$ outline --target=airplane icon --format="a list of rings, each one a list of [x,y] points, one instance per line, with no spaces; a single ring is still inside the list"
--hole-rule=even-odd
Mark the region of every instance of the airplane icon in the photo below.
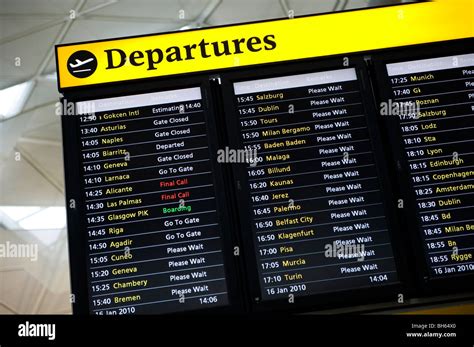
[[[83,78],[87,77],[91,75],[96,71],[98,63],[97,59],[94,54],[90,52],[85,50],[81,50],[74,53],[69,57],[66,65],[67,69],[71,75],[77,78]]]
[[[75,64],[73,63],[69,63],[69,66],[73,69],[77,68],[86,64],[94,60],[94,58],[90,58],[83,61],[79,60],[80,59],[75,59]],[[89,71],[92,69],[83,69],[81,70],[73,70],[73,72],[80,72],[85,71]]]

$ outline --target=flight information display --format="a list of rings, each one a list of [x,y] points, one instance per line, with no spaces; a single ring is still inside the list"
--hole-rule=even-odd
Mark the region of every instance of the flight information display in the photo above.
[[[247,151],[246,179],[248,186],[248,205],[245,209],[250,213],[251,229],[244,237],[251,237],[254,241],[262,300],[270,300],[328,292],[398,283],[398,278],[387,223],[380,182],[368,126],[369,121],[362,101],[361,86],[354,68],[335,70],[244,81],[234,83],[234,117],[238,118],[241,149]]]
[[[101,315],[163,313],[219,306],[228,304],[227,286],[222,245],[222,230],[218,220],[219,212],[210,153],[206,117],[200,87],[77,102],[76,107],[81,112],[79,130],[81,179],[85,209],[82,233],[86,233],[87,245],[76,245],[87,249],[87,270],[90,312]]]
[[[386,64],[393,103],[403,106],[409,111],[399,117],[400,134],[411,182],[411,189],[415,196],[417,211],[417,217],[424,246],[424,252],[430,276],[436,278],[453,274],[474,273],[473,251],[474,247],[474,154],[473,146],[474,142],[474,54],[459,55]]]

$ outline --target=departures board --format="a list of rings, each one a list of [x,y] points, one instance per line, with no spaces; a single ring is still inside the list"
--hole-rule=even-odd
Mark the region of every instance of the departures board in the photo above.
[[[433,279],[449,277],[451,285],[443,288],[456,294],[456,283],[472,283],[474,236],[472,181],[474,89],[474,53],[466,52],[465,43],[443,43],[460,54],[435,54],[439,49],[408,47],[348,57],[323,58],[191,75],[187,78],[173,77],[64,91],[64,99],[75,101],[75,117],[63,116],[67,201],[79,205],[68,209],[68,226],[74,312],[104,315],[194,312],[235,312],[275,310],[302,311],[391,301],[395,304],[400,293],[415,297],[425,295]],[[418,109],[381,115],[383,104],[417,106]]]
[[[253,238],[262,300],[283,299],[290,295],[301,296],[397,283],[398,279],[388,227],[384,194],[380,181],[380,168],[376,162],[368,115],[362,95],[362,84],[355,67],[330,70],[235,82],[233,88],[235,106],[233,116],[239,123],[239,148],[257,151],[256,165],[248,165],[242,181],[246,182],[244,191],[248,198],[242,205],[243,211],[247,206],[252,233],[246,233],[245,238]],[[353,246],[353,252],[343,252]]]
[[[391,129],[389,137],[395,160],[398,164],[404,187],[402,194],[412,207],[412,214],[407,219],[412,227],[416,226],[418,230],[417,254],[423,255],[424,261],[423,269],[425,281],[446,279],[446,283],[474,273],[474,218],[473,170],[474,164],[473,137],[474,121],[474,53],[467,48],[454,55],[438,53],[429,57],[425,54],[402,53],[389,59],[382,59],[378,62],[379,82],[384,100],[392,99],[394,103],[404,106],[409,110],[395,120],[381,116]],[[417,56],[424,59],[412,59]]]
[[[208,116],[200,86],[76,102],[79,142],[79,172],[83,209],[78,221],[87,260],[87,284],[89,312],[101,315],[163,313],[228,305],[228,286],[223,251],[222,228],[223,202],[218,199],[211,151]]]
[[[95,111],[94,116],[80,116],[81,147],[83,171],[89,258],[89,284],[92,312],[123,310],[133,313],[175,310],[175,299],[188,301],[185,307],[223,305],[227,303],[227,291],[222,251],[221,228],[218,222],[216,196],[201,91],[199,87],[79,102],[75,105],[81,110],[87,102]]]

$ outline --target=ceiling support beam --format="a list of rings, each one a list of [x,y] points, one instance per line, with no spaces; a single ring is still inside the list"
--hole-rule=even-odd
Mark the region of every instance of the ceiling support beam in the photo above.
[[[289,17],[290,11],[291,10],[288,3],[288,0],[280,0],[279,2],[285,17]]]
[[[59,182],[57,182],[55,178],[51,176],[51,174],[46,171],[33,157],[29,152],[17,146],[15,149],[16,151],[21,153],[21,156],[23,160],[27,163],[34,169],[60,193],[64,195],[64,189],[63,185]]]
[[[221,4],[222,0],[210,0],[202,11],[193,21],[186,25],[179,28],[177,29],[180,30],[185,30],[189,29],[205,27],[208,26],[207,20],[208,20],[218,7]]]
[[[62,146],[62,143],[59,141],[45,139],[30,137],[22,137],[24,136],[20,137],[18,141],[22,143],[38,145],[44,145],[60,147]]]
[[[19,33],[12,35],[6,37],[0,40],[0,45],[14,41],[35,33],[51,28],[62,23],[77,19],[81,16],[83,16],[103,8],[110,5],[114,4],[119,0],[110,0],[110,1],[91,7],[81,12],[76,10],[77,5],[75,9],[75,19],[71,19],[70,15],[65,16],[33,27],[29,29]]]

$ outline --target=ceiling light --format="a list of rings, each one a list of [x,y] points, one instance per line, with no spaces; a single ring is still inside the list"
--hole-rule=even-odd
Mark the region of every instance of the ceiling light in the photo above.
[[[41,208],[37,206],[0,206],[0,212],[1,212],[7,216],[7,217],[16,222],[33,214],[39,211]]]
[[[63,229],[66,225],[66,212],[64,207],[48,207],[25,218],[21,219],[18,223],[20,227],[26,230],[53,229]]]
[[[24,106],[33,87],[33,81],[28,81],[23,83],[22,83],[0,90],[0,120],[7,119],[16,115],[20,113]]]
[[[49,246],[55,243],[59,238],[59,237],[63,231],[62,229],[57,229],[55,230],[29,230],[28,232],[34,236],[36,238],[43,244],[47,246]]]

